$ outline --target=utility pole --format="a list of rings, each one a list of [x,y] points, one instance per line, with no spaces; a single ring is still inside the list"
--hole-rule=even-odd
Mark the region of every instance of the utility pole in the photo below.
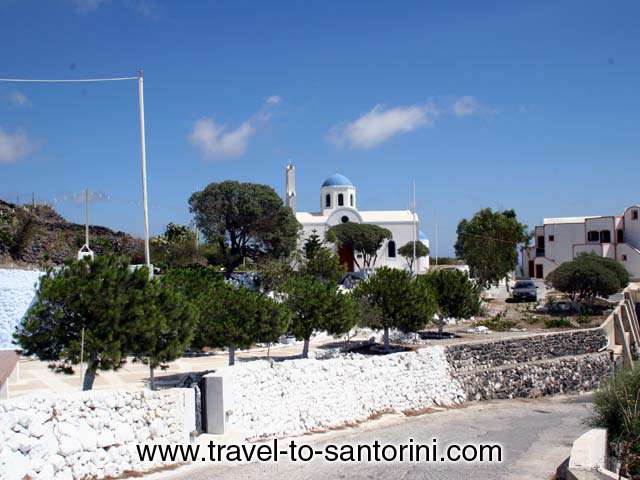
[[[139,109],[140,137],[141,141],[141,163],[142,179],[143,201],[144,223],[144,243],[145,263],[149,271],[150,276],[152,274],[151,269],[149,242],[148,203],[147,196],[147,181],[146,158],[145,128],[144,113],[143,73],[140,69],[138,79]]]
[[[85,187],[85,244],[88,248],[89,246],[89,189]]]
[[[438,265],[438,217],[436,213],[435,232],[435,243],[436,259],[435,264]]]
[[[415,178],[413,181],[412,210],[413,230],[413,252],[411,273],[413,273],[414,268],[417,268],[416,257],[416,244],[418,235],[417,234],[416,208]]]

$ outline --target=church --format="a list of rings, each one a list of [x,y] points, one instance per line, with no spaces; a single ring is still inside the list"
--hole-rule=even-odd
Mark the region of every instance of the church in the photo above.
[[[319,212],[298,212],[296,208],[295,167],[292,163],[286,167],[285,188],[285,202],[295,213],[297,219],[303,228],[299,241],[301,246],[308,237],[314,233],[324,239],[327,229],[340,223],[352,222],[366,224],[374,224],[392,231],[392,238],[385,242],[379,250],[374,268],[384,266],[402,269],[409,269],[406,259],[397,252],[399,248],[417,238],[421,242],[429,248],[429,243],[424,233],[420,231],[418,215],[410,210],[369,211],[358,209],[356,186],[346,177],[338,173],[329,176],[321,185],[319,194],[320,208]],[[360,259],[361,253],[341,249],[338,253],[343,264],[347,265],[348,271],[353,271],[356,266],[355,258]],[[416,259],[417,266],[413,269],[417,273],[425,273],[429,267],[429,256]]]

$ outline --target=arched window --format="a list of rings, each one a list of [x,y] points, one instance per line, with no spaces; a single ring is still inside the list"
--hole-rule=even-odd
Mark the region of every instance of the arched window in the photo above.
[[[391,240],[392,241],[389,241],[387,245],[388,247],[388,257],[391,258],[395,258],[396,256],[396,246],[395,241]]]
[[[354,207],[354,198],[353,194],[350,194],[350,206],[353,207]]]
[[[330,194],[326,194],[325,201],[325,207],[331,207],[331,196]]]
[[[338,206],[343,206],[344,204],[344,198],[342,193],[339,193],[338,196]]]

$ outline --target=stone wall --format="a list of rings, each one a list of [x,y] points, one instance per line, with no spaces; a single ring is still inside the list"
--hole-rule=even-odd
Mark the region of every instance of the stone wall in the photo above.
[[[173,389],[158,392],[147,391],[91,391],[62,396],[28,396],[0,402],[0,479],[48,479],[65,480],[89,478],[117,477],[128,471],[144,471],[162,464],[139,461],[136,444],[188,444],[190,432],[195,428],[193,409],[193,389]]]
[[[517,398],[532,398],[547,395],[595,390],[602,379],[611,374],[613,367],[610,353],[602,350],[607,344],[607,338],[601,328],[563,332],[557,332],[513,339],[447,346],[447,359],[452,367],[453,375],[463,386],[466,396],[470,400],[483,400]]]
[[[459,382],[452,380],[443,347],[426,347],[415,352],[407,352],[378,356],[368,356],[349,354],[325,360],[304,359],[273,363],[257,361],[240,364],[218,371],[231,386],[230,428],[241,433],[247,438],[294,435],[353,424],[386,412],[418,411],[438,405],[454,405],[464,401],[464,394]]]
[[[36,294],[36,286],[40,277],[42,272],[30,270],[12,269],[4,269],[0,268],[0,349],[12,349],[16,347],[12,344],[13,334],[18,324],[30,306],[34,299]]]
[[[607,345],[607,336],[600,328],[595,329],[575,330],[564,332],[556,332],[504,340],[496,340],[473,343],[453,345],[447,347],[447,359],[454,370],[459,371],[465,371],[490,368],[536,361],[598,352]]]

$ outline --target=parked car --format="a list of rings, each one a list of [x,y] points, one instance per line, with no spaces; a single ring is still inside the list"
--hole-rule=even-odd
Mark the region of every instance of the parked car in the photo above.
[[[533,281],[529,280],[518,280],[512,289],[512,298],[517,301],[537,301],[537,287]]]

